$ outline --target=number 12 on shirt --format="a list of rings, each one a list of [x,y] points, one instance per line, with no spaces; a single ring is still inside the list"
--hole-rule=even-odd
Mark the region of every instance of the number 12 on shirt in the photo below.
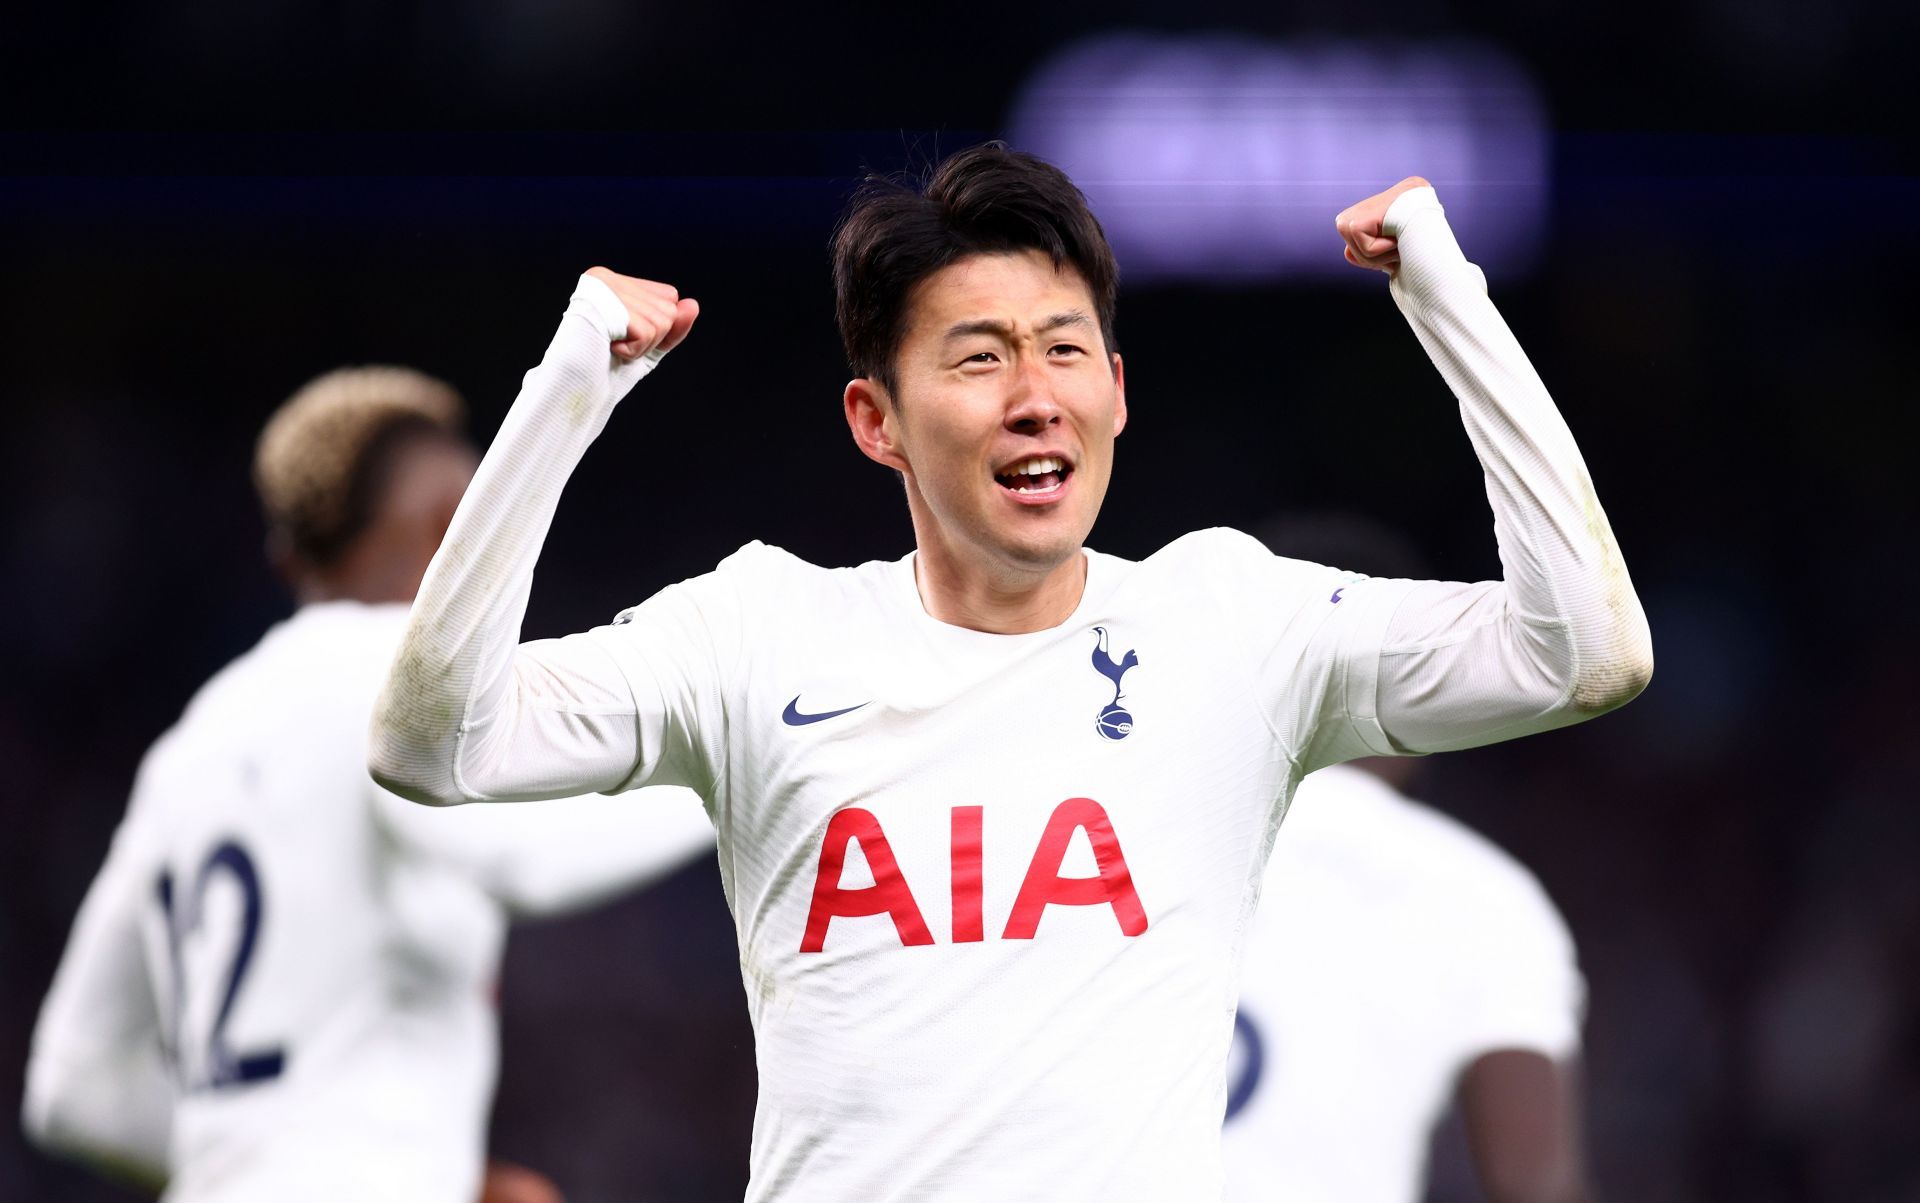
[[[263,922],[263,893],[260,877],[249,853],[238,841],[226,840],[213,848],[194,875],[190,891],[179,894],[171,870],[162,870],[155,887],[164,918],[172,977],[171,1033],[167,1044],[183,1091],[227,1089],[278,1078],[287,1062],[284,1045],[238,1054],[226,1043],[225,1028],[244,984]],[[202,925],[208,889],[217,875],[229,876],[240,892],[243,909],[238,935],[226,957],[216,961],[215,981],[190,982],[185,946]],[[204,1032],[187,1032],[190,1003],[211,985],[219,990],[217,1006]],[[190,1008],[195,1015],[204,1014],[205,1006]]]

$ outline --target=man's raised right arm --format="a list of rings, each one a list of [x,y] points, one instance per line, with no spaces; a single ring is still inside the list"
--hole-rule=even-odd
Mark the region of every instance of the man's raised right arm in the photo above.
[[[613,788],[631,776],[639,755],[631,690],[617,665],[591,640],[575,638],[520,645],[519,636],[539,550],[550,527],[564,484],[622,397],[688,334],[699,308],[670,286],[595,269],[582,276],[542,362],[526,375],[518,397],[474,476],[415,599],[407,629],[375,711],[370,735],[369,770],[380,785],[417,802],[435,805],[557,797]]]

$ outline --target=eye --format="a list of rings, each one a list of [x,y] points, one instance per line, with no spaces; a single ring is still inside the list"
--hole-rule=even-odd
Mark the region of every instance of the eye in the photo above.
[[[972,364],[981,364],[998,362],[998,355],[991,351],[980,351],[964,359],[961,363]]]
[[[1062,343],[1049,348],[1049,355],[1065,357],[1070,356],[1085,355],[1086,351],[1078,345]]]

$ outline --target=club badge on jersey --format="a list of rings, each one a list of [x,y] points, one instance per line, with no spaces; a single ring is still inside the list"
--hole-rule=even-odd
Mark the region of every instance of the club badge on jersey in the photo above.
[[[1096,637],[1096,644],[1092,656],[1092,664],[1095,670],[1112,681],[1115,690],[1113,700],[1099,712],[1096,722],[1096,732],[1105,739],[1116,741],[1126,738],[1133,730],[1133,716],[1119,704],[1123,698],[1122,680],[1127,672],[1138,665],[1139,661],[1135,650],[1129,649],[1117,663],[1108,651],[1108,632],[1105,627],[1097,626],[1092,629]]]

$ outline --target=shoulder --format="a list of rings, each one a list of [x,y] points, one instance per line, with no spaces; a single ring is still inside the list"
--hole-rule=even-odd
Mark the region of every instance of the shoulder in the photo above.
[[[1250,562],[1260,558],[1273,559],[1272,553],[1251,536],[1230,527],[1213,527],[1194,531],[1174,539],[1142,561],[1143,565],[1186,565],[1209,562]]]
[[[410,608],[404,604],[369,605],[355,602],[333,602],[306,606],[268,632],[255,648],[235,662],[236,675],[248,687],[262,689],[281,699],[295,693],[320,694],[350,698],[365,697],[368,705],[383,681],[405,631]],[[303,689],[291,691],[288,686],[292,680],[302,681]]]
[[[1159,599],[1180,598],[1231,619],[1237,626],[1247,624],[1262,630],[1279,630],[1294,612],[1312,612],[1311,602],[1327,600],[1333,591],[1359,578],[1350,573],[1276,555],[1255,538],[1237,530],[1225,527],[1202,529],[1177,538],[1139,562],[1127,565],[1123,586]]]
[[[1399,795],[1372,775],[1351,766],[1333,766],[1310,775],[1303,783],[1274,850],[1274,860],[1285,862],[1269,879],[1268,888],[1315,889],[1325,922],[1339,931],[1363,930],[1398,949],[1391,970],[1401,982],[1415,982],[1433,1004],[1430,1010],[1449,1056],[1460,1064],[1490,1048],[1535,1048],[1557,1058],[1577,1047],[1585,989],[1571,932],[1534,875],[1492,841],[1442,813]]]
[[[272,672],[292,664],[320,663],[347,666],[369,659],[389,659],[400,642],[410,610],[404,602],[372,605],[347,601],[309,604],[269,629],[255,646],[222,671],[236,676]]]
[[[1446,913],[1459,930],[1484,933],[1532,931],[1541,939],[1571,942],[1563,920],[1536,875],[1491,839],[1431,806],[1407,798],[1364,770],[1339,764],[1309,775],[1301,784],[1281,838],[1290,833],[1316,845],[1349,849],[1379,874],[1399,882],[1416,904]]]
[[[772,581],[805,585],[824,590],[867,588],[877,581],[891,577],[902,568],[902,560],[878,560],[847,567],[828,567],[815,564],[785,549],[756,540],[746,544],[720,562],[715,574],[743,581],[763,582]]]
[[[772,584],[826,591],[844,586],[880,564],[863,565],[856,568],[831,568],[815,564],[783,548],[755,540],[744,545],[719,563],[713,575],[744,587],[766,586]]]
[[[898,570],[898,561],[874,562],[850,568],[830,568],[816,565],[784,549],[755,540],[744,545],[720,561],[712,571],[667,586],[646,601],[621,611],[613,620],[615,627],[632,623],[646,611],[664,606],[688,607],[711,618],[729,611],[737,613],[771,611],[790,613],[826,605],[851,592],[874,592],[883,587],[889,570]]]
[[[1536,875],[1493,840],[1455,819],[1425,804],[1396,796],[1393,800],[1408,841],[1424,849],[1433,876],[1451,885],[1462,909],[1474,911],[1474,917],[1495,930],[1511,930],[1522,925],[1565,933],[1565,924]]]
[[[399,604],[373,606],[339,602],[307,606],[270,628],[254,646],[216,672],[191,698],[173,729],[155,747],[191,748],[206,738],[221,742],[238,733],[257,730],[263,725],[313,719],[334,711],[353,721],[365,721],[405,628],[409,607]]]
[[[1254,577],[1278,583],[1309,583],[1330,576],[1357,579],[1356,575],[1310,562],[1276,555],[1255,537],[1228,527],[1215,527],[1192,532],[1177,538],[1139,563],[1140,569],[1156,572],[1205,573],[1228,579]]]
[[[766,587],[828,572],[782,549],[756,540],[744,545],[721,560],[713,570],[667,586],[647,600],[680,595],[694,601],[713,600],[729,595],[752,596]],[[647,602],[622,610],[615,623],[629,618]]]
[[[785,549],[757,540],[751,540],[720,561],[715,571],[720,575],[749,576],[775,574],[800,570],[822,570]]]
[[[175,766],[192,756],[193,736],[184,716],[157,738],[148,748],[136,769],[129,798],[123,830],[145,827],[150,821],[147,817],[153,813],[159,805],[154,799],[165,792],[162,784],[176,773]]]

